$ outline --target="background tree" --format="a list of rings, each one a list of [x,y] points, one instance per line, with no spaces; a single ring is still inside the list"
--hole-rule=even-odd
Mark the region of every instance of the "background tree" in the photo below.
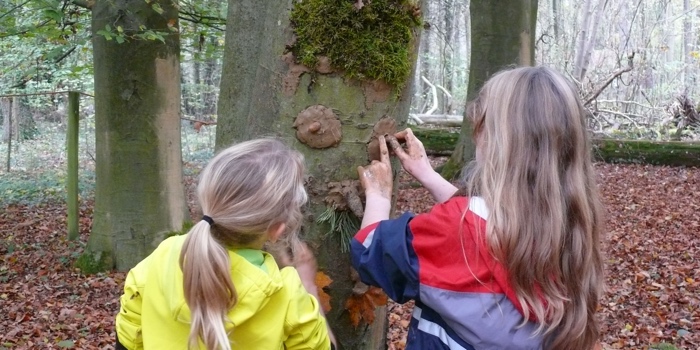
[[[85,253],[81,258],[81,266],[115,267],[119,270],[128,270],[152,251],[169,232],[181,230],[187,213],[182,182],[182,163],[180,139],[180,84],[178,18],[177,3],[168,0],[147,2],[136,0],[117,2],[102,0],[94,2],[92,19],[95,75],[96,153],[96,183],[92,233]]]
[[[369,162],[368,152],[373,135],[393,132],[404,127],[410,104],[411,88],[409,83],[418,42],[417,38],[420,15],[418,4],[405,0],[339,1],[333,0],[281,1],[236,0],[229,4],[221,93],[218,106],[217,148],[221,149],[232,143],[266,135],[275,135],[285,139],[305,155],[309,174],[307,185],[310,196],[310,203],[304,225],[304,235],[312,242],[318,257],[320,269],[334,281],[326,289],[330,297],[328,318],[342,349],[385,349],[385,312],[374,308],[387,301],[352,278],[348,252],[343,250],[359,225],[358,212],[362,207],[358,195],[356,166]]]
[[[508,1],[470,0],[471,26],[471,54],[467,95],[467,101],[474,98],[485,81],[493,74],[507,67],[517,65],[534,65],[537,9],[537,0]],[[450,178],[454,177],[468,160],[473,158],[475,149],[471,139],[471,124],[468,118],[464,118],[457,147],[449,160],[443,169],[443,176]]]

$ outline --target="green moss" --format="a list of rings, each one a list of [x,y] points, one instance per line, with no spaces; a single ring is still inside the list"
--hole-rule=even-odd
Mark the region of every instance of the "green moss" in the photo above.
[[[364,80],[382,80],[391,85],[400,87],[407,79],[411,70],[410,53],[415,27],[421,24],[419,10],[412,0],[380,0],[364,1],[364,6],[358,10],[355,6],[358,0],[304,0],[296,3],[291,13],[291,20],[296,36],[292,51],[299,62],[309,67],[315,67],[319,56],[327,56],[333,67],[343,71],[349,77]]]
[[[164,238],[168,238],[173,236],[177,236],[185,234],[194,226],[194,223],[190,221],[185,221],[180,231],[171,231],[166,233]]]
[[[95,274],[99,272],[103,272],[111,268],[112,264],[107,252],[92,252],[86,251],[75,261],[75,267],[79,268],[83,274],[88,275]]]

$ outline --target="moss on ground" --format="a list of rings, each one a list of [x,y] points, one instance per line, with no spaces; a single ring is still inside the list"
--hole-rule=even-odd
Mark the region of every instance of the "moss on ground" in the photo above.
[[[349,77],[361,80],[382,80],[393,86],[400,87],[409,77],[411,70],[410,51],[416,27],[421,24],[420,11],[413,0],[374,0],[370,1],[350,0],[305,0],[296,2],[291,13],[291,20],[296,36],[292,50],[298,62],[312,68],[316,66],[319,56],[327,56],[333,67],[344,72]]]

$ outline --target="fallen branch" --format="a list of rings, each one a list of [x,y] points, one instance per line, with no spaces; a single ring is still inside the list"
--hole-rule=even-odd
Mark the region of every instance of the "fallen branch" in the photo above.
[[[700,167],[700,142],[657,141],[643,140],[622,140],[599,138],[592,138],[592,154],[597,161],[613,163],[627,163],[678,166],[685,166]],[[430,155],[443,156],[450,155],[456,147],[460,133],[453,130],[414,128],[414,133],[422,142],[426,151]]]
[[[430,86],[432,95],[433,97],[433,105],[430,110],[429,110],[424,114],[426,115],[430,115],[435,112],[438,108],[438,101],[437,90],[435,86],[424,76],[421,76],[422,80],[428,85]]]
[[[634,52],[628,56],[628,66],[624,68],[619,70],[606,80],[603,85],[598,88],[591,96],[591,97],[585,99],[584,106],[588,105],[593,101],[609,86],[612,82],[623,74],[630,71],[634,68],[633,64]]]
[[[417,124],[426,124],[443,126],[448,127],[461,127],[463,120],[463,116],[459,115],[448,115],[444,114],[440,115],[416,114],[412,114],[409,116],[413,119],[416,118],[422,122]]]

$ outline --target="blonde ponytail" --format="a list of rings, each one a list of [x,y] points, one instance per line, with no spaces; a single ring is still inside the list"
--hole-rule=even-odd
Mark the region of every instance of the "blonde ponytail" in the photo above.
[[[229,338],[222,320],[226,320],[226,313],[237,303],[237,295],[230,274],[230,261],[228,253],[212,236],[210,225],[206,221],[201,221],[193,227],[185,240],[179,262],[183,272],[184,295],[191,312],[191,331],[187,348],[197,349],[200,336],[206,348],[227,350],[231,349]]]
[[[237,144],[224,150],[211,160],[201,173],[197,193],[205,218],[191,229],[184,243],[179,260],[183,275],[184,296],[191,313],[191,322],[188,348],[197,349],[200,341],[210,350],[231,350],[230,337],[226,330],[227,315],[238,301],[232,277],[228,247],[260,249],[267,237],[267,233],[274,225],[285,224],[287,231],[285,241],[294,242],[302,220],[301,207],[307,202],[307,195],[303,186],[304,180],[303,156],[276,139],[258,139]]]

